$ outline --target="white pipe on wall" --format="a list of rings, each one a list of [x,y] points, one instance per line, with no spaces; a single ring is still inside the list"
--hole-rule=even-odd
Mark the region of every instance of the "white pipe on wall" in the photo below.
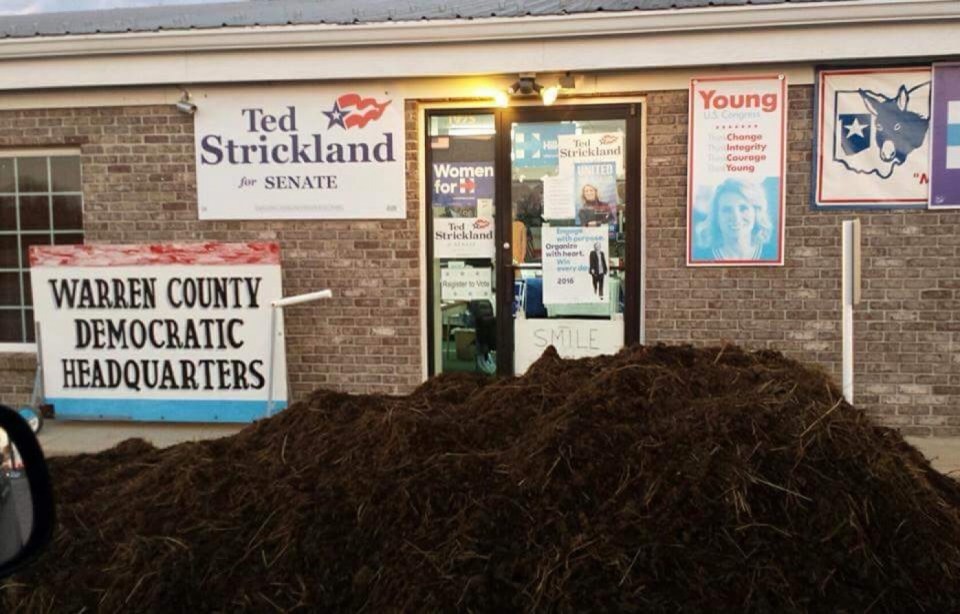
[[[848,220],[842,222],[842,391],[844,397],[850,405],[854,403],[854,360],[853,309],[855,304],[859,303],[860,295],[860,256],[859,252],[860,234],[860,220]]]

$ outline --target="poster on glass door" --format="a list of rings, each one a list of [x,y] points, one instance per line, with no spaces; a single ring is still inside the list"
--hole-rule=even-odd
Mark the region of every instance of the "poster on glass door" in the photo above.
[[[596,303],[603,303],[609,300],[605,294],[609,272],[608,235],[609,229],[607,225],[590,227],[561,227],[543,226],[542,231],[543,301],[545,305]]]
[[[483,217],[478,211],[480,201],[492,201],[494,194],[494,167],[492,163],[480,162],[438,162],[432,164],[432,206],[446,208],[450,217]]]
[[[574,176],[574,165],[582,163],[611,162],[615,164],[623,164],[624,158],[624,142],[622,133],[611,133],[560,135],[558,139],[558,164],[559,176],[570,177]]]
[[[495,254],[494,231],[494,223],[492,218],[433,218],[434,257],[463,259],[476,258],[493,258]]]
[[[687,266],[750,266],[783,264],[783,233],[786,117],[786,79],[781,75],[766,76],[703,78],[692,80],[690,92],[688,195],[687,220]]]
[[[578,163],[574,165],[574,178],[572,198],[575,204],[577,224],[581,226],[594,226],[607,225],[610,233],[616,233],[617,203],[616,163],[612,161]]]
[[[450,267],[441,269],[441,299],[445,301],[467,301],[481,299],[491,299],[493,296],[492,269],[488,267],[468,267],[456,268]]]
[[[617,176],[624,162],[624,140],[622,132],[564,135],[558,137],[558,174],[551,187],[544,183],[544,219],[572,219],[578,226],[592,226],[607,225],[611,237],[615,237],[618,230],[618,205]]]

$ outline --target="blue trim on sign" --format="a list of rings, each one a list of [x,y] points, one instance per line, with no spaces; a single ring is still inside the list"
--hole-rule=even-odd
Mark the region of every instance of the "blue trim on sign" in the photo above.
[[[946,130],[946,142],[947,146],[960,146],[960,124],[948,124]]]
[[[170,399],[104,399],[46,398],[46,402],[53,405],[57,419],[80,420],[166,421],[173,422],[217,422],[248,423],[266,416],[266,401],[216,400]],[[287,401],[274,401],[274,414],[287,407]]]

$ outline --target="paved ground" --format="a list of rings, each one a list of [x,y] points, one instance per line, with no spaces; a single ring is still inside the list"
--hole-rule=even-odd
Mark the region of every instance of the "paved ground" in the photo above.
[[[940,472],[951,475],[960,480],[960,438],[915,438],[909,437],[908,441],[922,452]]]
[[[130,438],[143,438],[158,447],[165,447],[187,441],[217,438],[232,435],[246,426],[242,424],[183,424],[161,423],[62,421],[55,420],[46,420],[38,438],[47,456],[57,456],[102,451]]]
[[[185,441],[217,438],[231,435],[242,429],[244,425],[232,424],[196,424],[77,422],[48,420],[41,431],[40,440],[47,456],[76,454],[86,452],[95,452],[109,448],[128,438],[141,437],[161,448]],[[908,438],[909,442],[922,451],[939,471],[952,474],[960,479],[960,438]]]

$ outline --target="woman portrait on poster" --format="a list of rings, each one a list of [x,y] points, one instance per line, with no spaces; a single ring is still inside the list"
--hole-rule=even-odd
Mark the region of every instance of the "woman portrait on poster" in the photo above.
[[[613,224],[616,219],[616,206],[601,201],[597,187],[592,184],[588,183],[583,185],[580,196],[581,200],[578,215],[579,226],[598,226],[604,224]]]
[[[699,223],[695,230],[693,253],[694,259],[710,261],[766,261],[776,259],[777,255],[774,227],[769,211],[766,193],[760,184],[730,177],[719,185],[714,192],[706,220]]]

